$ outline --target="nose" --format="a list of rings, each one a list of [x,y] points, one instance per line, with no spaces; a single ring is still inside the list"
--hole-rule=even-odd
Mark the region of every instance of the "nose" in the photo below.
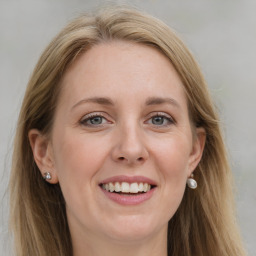
[[[143,163],[148,159],[149,155],[148,151],[146,147],[145,142],[143,139],[143,136],[139,129],[139,128],[129,126],[129,127],[122,129],[118,132],[118,134],[115,139],[116,142],[114,147],[112,151],[112,157],[115,162],[131,165],[138,165]]]

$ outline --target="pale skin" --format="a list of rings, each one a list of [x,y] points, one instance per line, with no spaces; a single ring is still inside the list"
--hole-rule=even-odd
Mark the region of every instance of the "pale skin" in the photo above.
[[[186,98],[182,82],[168,59],[158,51],[147,46],[119,41],[99,44],[82,55],[66,72],[61,82],[62,89],[55,115],[55,119],[50,136],[44,136],[35,128],[28,133],[35,160],[42,174],[48,170],[53,177],[49,182],[53,184],[59,182],[66,202],[67,217],[73,244],[74,256],[90,255],[95,256],[138,255],[167,256],[167,226],[182,200],[187,180],[201,159],[205,141],[205,131],[201,128],[193,128],[190,123]],[[101,181],[117,175],[138,176],[149,178],[157,184],[153,194],[148,200],[136,205],[121,205],[106,197],[99,185]]]

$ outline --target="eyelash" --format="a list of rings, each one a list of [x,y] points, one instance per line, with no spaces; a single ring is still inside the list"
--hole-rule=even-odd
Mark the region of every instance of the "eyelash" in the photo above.
[[[107,119],[102,113],[97,113],[97,112],[95,113],[91,113],[86,115],[81,119],[79,123],[83,126],[90,127],[99,127],[104,126],[104,123],[98,124],[88,124],[87,122],[92,120],[93,118],[98,117],[105,119],[106,123],[113,123]],[[152,123],[149,125],[151,125],[157,128],[167,127],[176,123],[174,119],[170,116],[163,112],[155,112],[157,113],[152,113],[150,114],[150,118],[147,119],[145,123],[147,123],[155,117],[160,117],[165,119],[166,121],[167,119],[168,124],[163,124],[157,125]]]
[[[103,124],[91,124],[85,123],[91,120],[96,117],[99,117],[105,119],[108,123],[112,123],[106,119],[102,113],[91,113],[86,115],[81,119],[80,124],[87,127],[99,127],[105,125]]]
[[[155,113],[156,112],[152,113],[151,112],[150,117],[151,118],[147,119],[146,123],[147,122],[150,120],[151,120],[155,117],[160,117],[165,119],[165,121],[166,119],[168,123],[166,124],[162,124],[158,125],[154,124],[150,124],[157,128],[169,127],[169,126],[174,124],[176,123],[174,119],[169,115],[163,112],[157,112]]]

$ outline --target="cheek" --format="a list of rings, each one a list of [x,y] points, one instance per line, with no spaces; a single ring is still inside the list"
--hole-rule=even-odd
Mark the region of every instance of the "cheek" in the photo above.
[[[186,175],[188,169],[190,150],[190,144],[188,141],[190,140],[185,137],[181,137],[173,136],[173,137],[166,139],[164,139],[155,143],[154,150],[155,159],[156,159],[159,166],[161,166],[162,171],[165,176],[173,176],[173,178],[182,176]]]
[[[89,136],[83,136],[83,134],[76,135],[71,133],[64,136],[57,137],[54,150],[55,166],[56,171],[59,179],[60,184],[64,194],[66,189],[73,190],[81,190],[78,192],[82,192],[82,190],[86,190],[87,188],[93,180],[94,175],[96,174],[104,160],[106,154],[106,150],[101,141],[91,139]],[[87,186],[84,184],[87,183]]]
[[[190,146],[185,138],[174,138],[163,141],[156,146],[155,156],[156,166],[158,166],[161,179],[161,186],[163,193],[160,204],[164,207],[163,211],[165,212],[169,219],[171,218],[178,208],[183,196],[185,190],[187,177],[189,168],[188,167],[190,151]]]
[[[95,176],[96,176],[106,156],[106,149],[104,146],[104,142],[90,138],[93,136],[86,136],[83,134],[66,133],[65,136],[56,136],[55,146],[54,150],[55,154],[55,168],[59,179],[59,183],[66,203],[66,207],[69,220],[77,219],[79,223],[83,216],[79,217],[79,213],[90,215],[90,213],[95,212],[94,206],[95,196],[95,189],[97,189]]]

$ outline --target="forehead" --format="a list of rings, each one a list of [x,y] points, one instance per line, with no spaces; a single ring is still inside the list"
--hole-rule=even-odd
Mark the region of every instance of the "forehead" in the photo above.
[[[136,43],[132,43],[120,41],[114,41],[112,42],[104,43],[94,46],[89,50],[81,55],[68,69],[65,73],[62,80],[62,96],[67,100],[75,102],[81,97],[93,97],[97,96],[108,97],[135,97],[139,95],[151,97],[153,96],[166,97],[166,94],[176,95],[182,101],[186,101],[183,85],[177,73],[171,63],[169,59],[158,50],[152,47]]]

